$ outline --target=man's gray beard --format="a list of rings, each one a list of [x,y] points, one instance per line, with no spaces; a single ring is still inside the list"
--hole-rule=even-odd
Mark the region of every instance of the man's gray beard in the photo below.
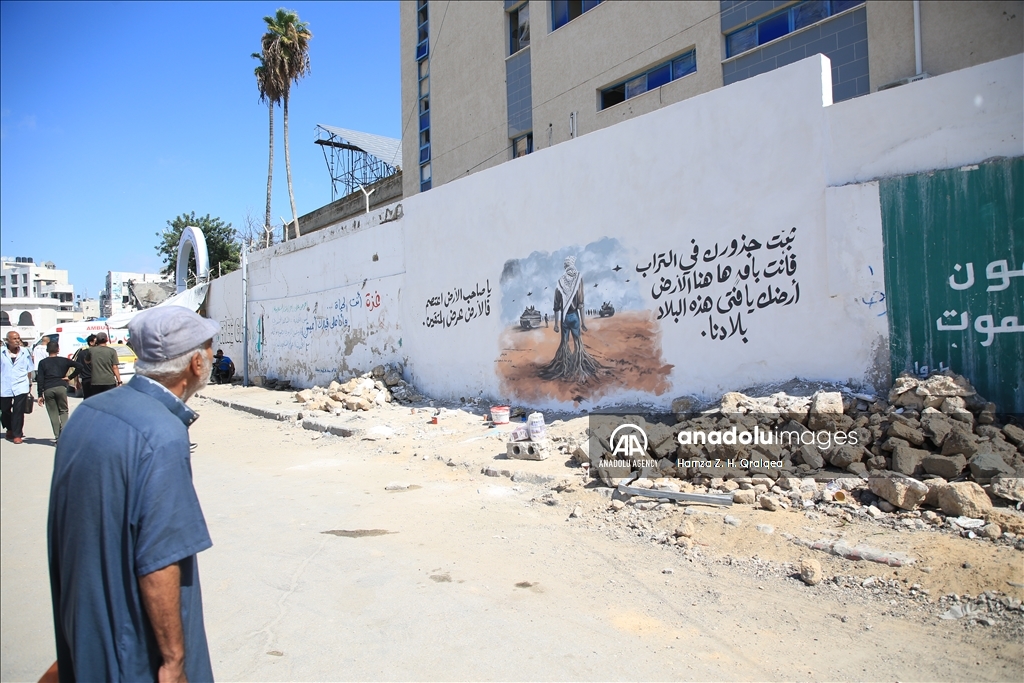
[[[195,384],[187,386],[182,397],[182,401],[186,402],[194,395],[206,387],[211,377],[213,362],[205,353],[201,354],[203,366],[201,374],[196,380]]]

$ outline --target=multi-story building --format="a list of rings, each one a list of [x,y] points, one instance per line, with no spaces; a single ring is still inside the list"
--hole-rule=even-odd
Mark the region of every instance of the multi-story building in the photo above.
[[[1024,52],[1024,2],[969,2],[850,0],[711,0],[687,2],[620,2],[612,0],[512,0],[477,2],[406,0],[400,9],[403,128],[404,197],[572,138],[821,53],[831,60],[833,102]],[[608,150],[610,163],[628,150]]]
[[[32,257],[0,257],[0,322],[0,326],[17,329],[25,340],[34,340],[39,330],[64,322],[75,320],[74,305],[74,288],[68,281],[68,271],[57,269],[54,263],[48,261],[37,265]]]
[[[100,306],[100,313],[102,317],[109,317],[120,313],[140,310],[156,303],[175,291],[171,276],[161,274],[108,271],[105,283],[105,288],[100,294],[99,300]],[[147,293],[151,290],[164,289],[164,297],[156,296],[157,301],[145,302],[138,300],[142,297],[134,289],[145,289]]]

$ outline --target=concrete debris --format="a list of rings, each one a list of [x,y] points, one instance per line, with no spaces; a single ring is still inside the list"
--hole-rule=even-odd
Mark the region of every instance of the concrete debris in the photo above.
[[[991,493],[1001,498],[1014,501],[1024,502],[1024,478],[1017,476],[999,476],[991,480]]]
[[[938,501],[940,509],[948,515],[957,516],[964,516],[974,518],[983,518],[986,512],[992,508],[992,503],[985,491],[976,482],[953,482],[939,488],[938,493]]]
[[[317,386],[295,392],[294,397],[297,402],[302,403],[305,410],[339,414],[343,411],[369,411],[393,402],[410,403],[422,401],[423,397],[412,386],[400,378],[403,371],[401,364],[394,363],[375,367],[371,372],[354,377],[343,383],[332,380],[327,387]],[[278,388],[282,388],[279,381]]]
[[[799,572],[801,580],[808,585],[816,585],[821,582],[823,575],[822,568],[819,562],[813,559],[805,559],[800,562]]]

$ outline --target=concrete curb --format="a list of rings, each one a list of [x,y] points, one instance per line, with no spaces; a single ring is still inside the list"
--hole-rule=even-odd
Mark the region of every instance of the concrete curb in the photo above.
[[[304,429],[323,432],[342,437],[360,436],[365,432],[361,429],[354,429],[336,425],[332,425],[321,419],[311,417],[307,417],[301,420],[301,425]]]
[[[302,420],[303,415],[300,411],[288,410],[276,410],[257,407],[234,402],[200,393],[198,396],[229,408],[249,413],[263,418],[281,421],[295,421]]]

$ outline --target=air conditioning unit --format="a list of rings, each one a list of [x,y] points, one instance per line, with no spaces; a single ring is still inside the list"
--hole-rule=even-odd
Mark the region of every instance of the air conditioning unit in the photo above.
[[[924,80],[930,76],[926,73],[922,73],[913,76],[900,79],[878,87],[877,91],[881,91],[897,87],[903,85]]]

